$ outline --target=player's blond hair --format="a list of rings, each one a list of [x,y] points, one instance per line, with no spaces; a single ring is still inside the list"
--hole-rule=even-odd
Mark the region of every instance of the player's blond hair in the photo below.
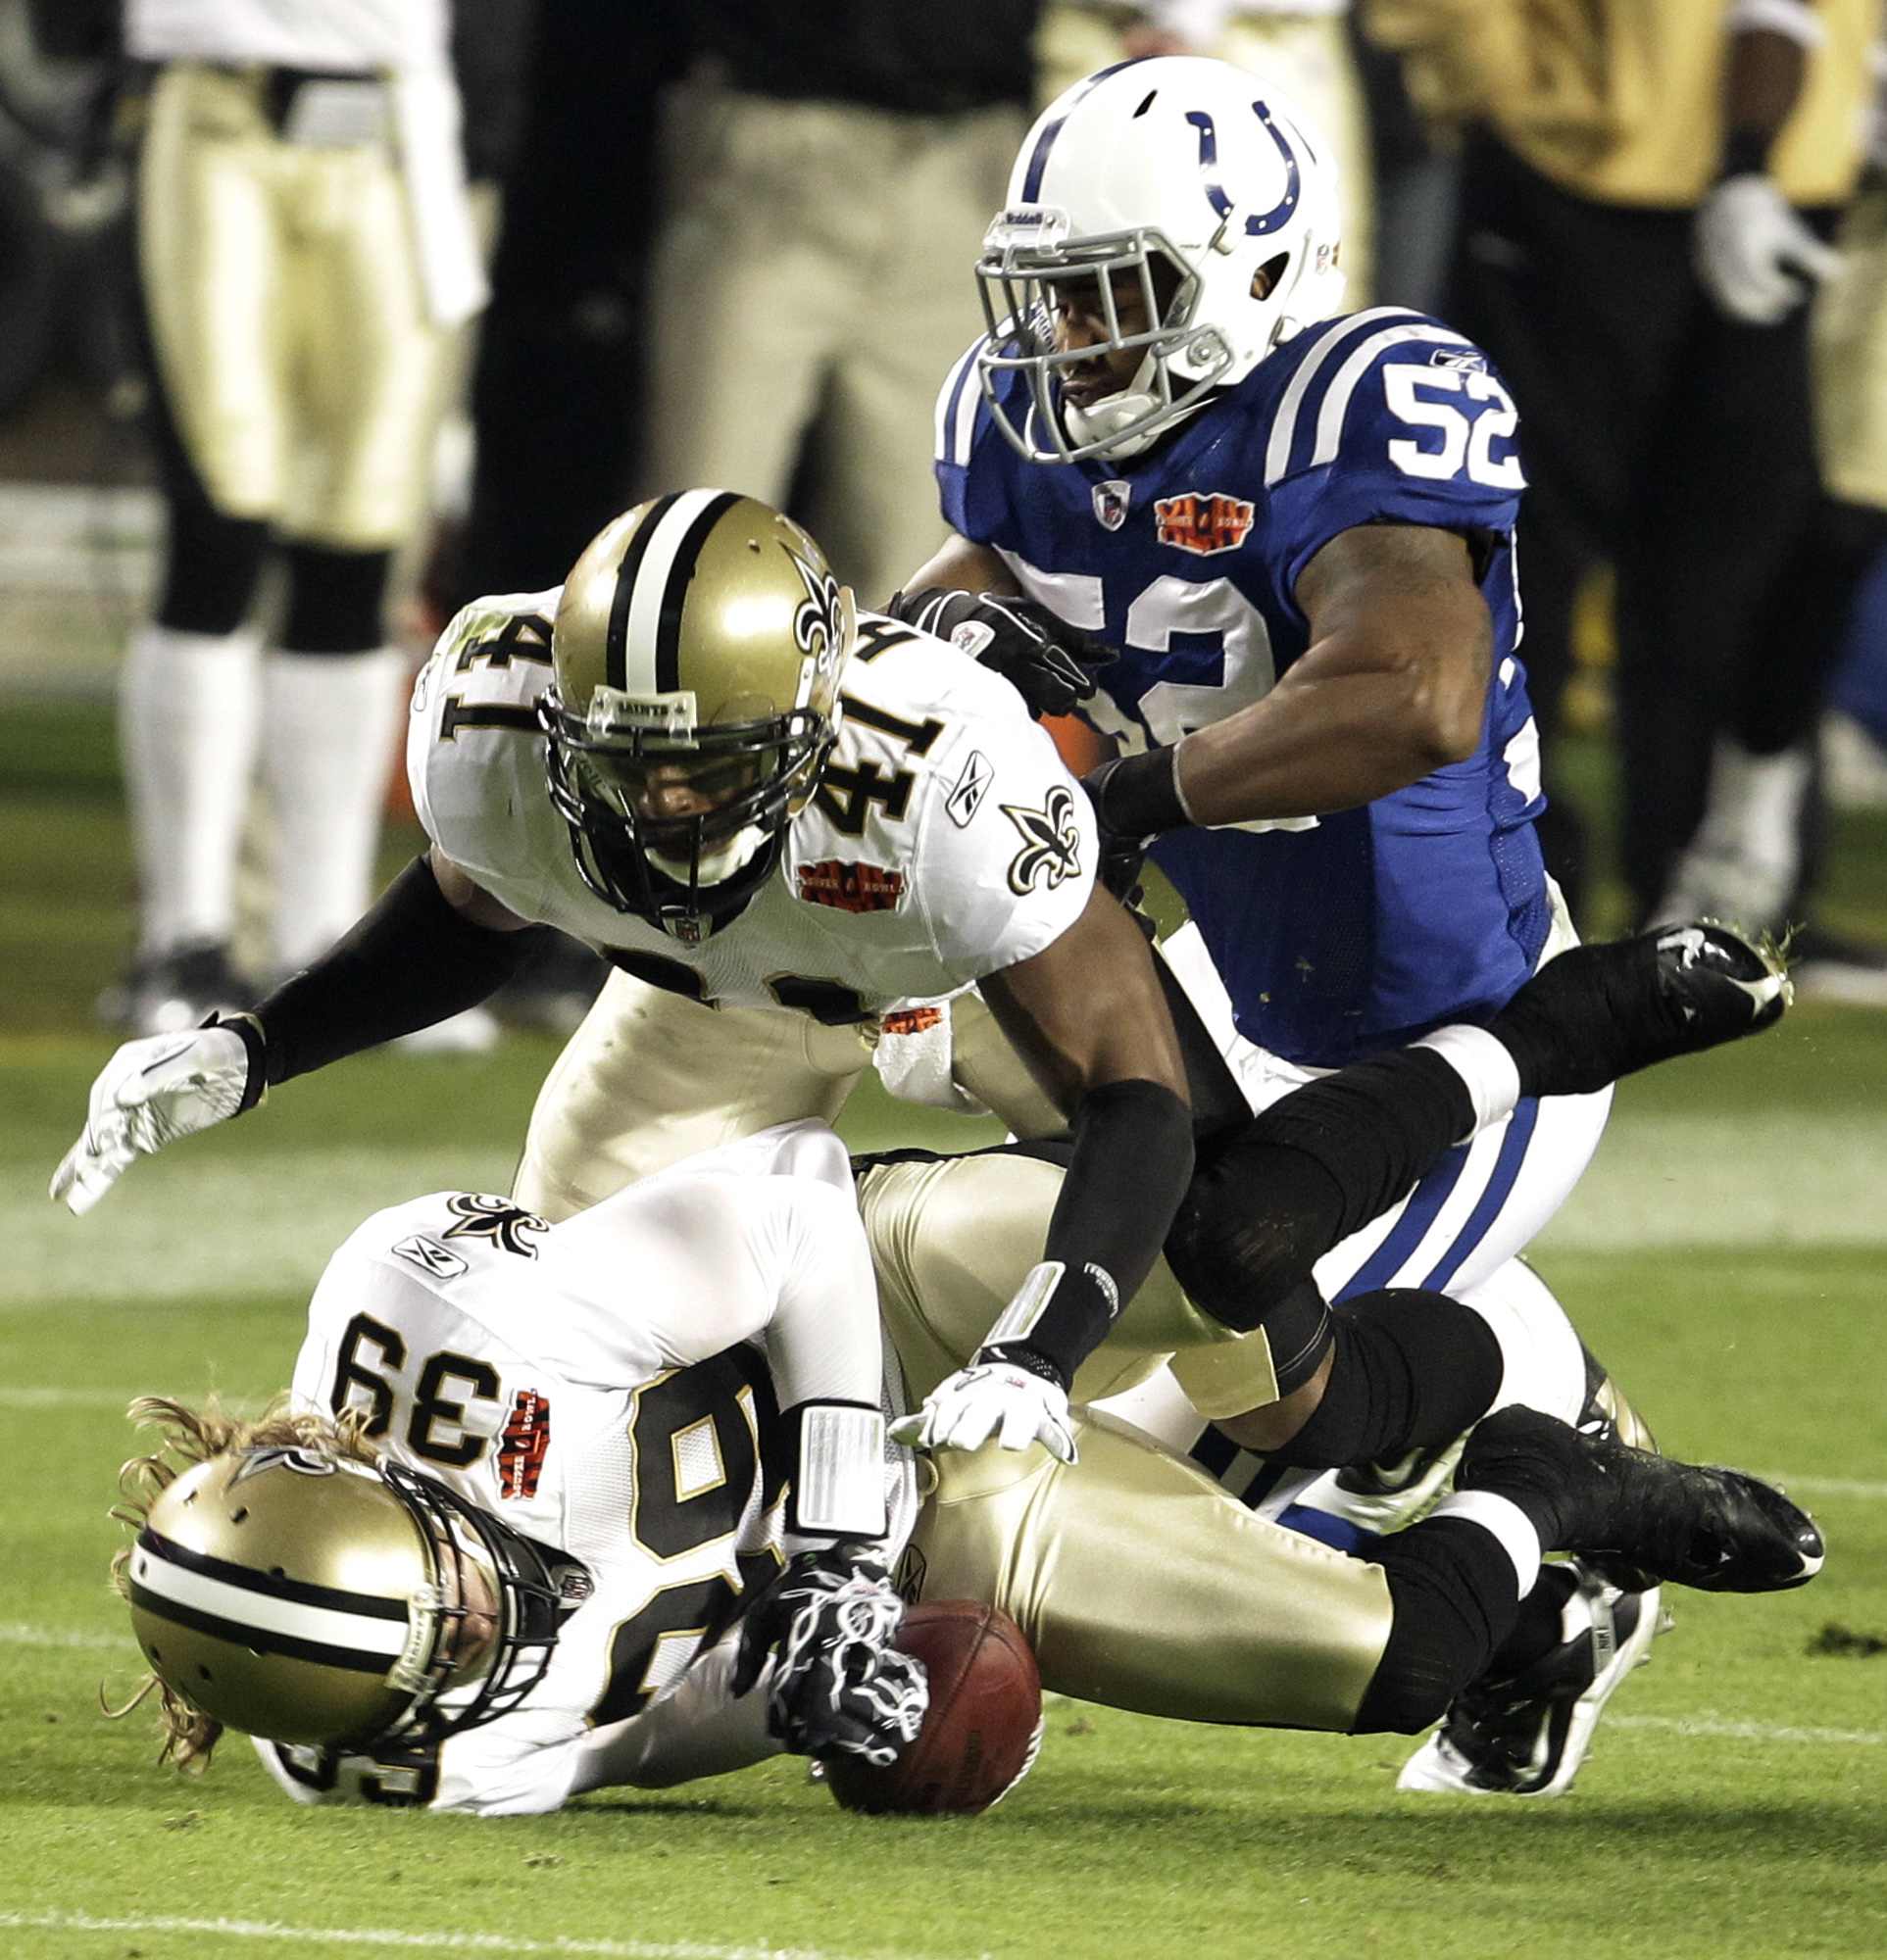
[[[130,1402],[126,1415],[137,1425],[162,1431],[157,1449],[124,1462],[118,1476],[121,1500],[108,1515],[136,1532],[145,1525],[151,1504],[186,1470],[227,1452],[270,1447],[304,1447],[361,1463],[375,1463],[378,1455],[363,1435],[366,1413],[348,1408],[335,1417],[292,1406],[283,1395],[252,1421],[226,1413],[214,1397],[201,1412],[167,1397],[143,1396]],[[155,1693],[165,1738],[156,1760],[190,1775],[205,1771],[224,1726],[197,1709],[154,1673],[149,1673],[129,1698],[115,1708],[100,1697],[108,1718],[123,1718]],[[122,1596],[129,1596],[124,1572],[132,1548],[128,1544],[112,1557],[111,1584]]]

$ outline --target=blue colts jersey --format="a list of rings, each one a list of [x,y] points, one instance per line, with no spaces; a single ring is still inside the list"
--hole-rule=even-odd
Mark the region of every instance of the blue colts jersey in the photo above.
[[[1294,585],[1311,559],[1338,532],[1371,522],[1435,525],[1476,534],[1490,543],[1481,586],[1495,624],[1494,677],[1481,743],[1472,757],[1364,808],[1280,826],[1187,829],[1161,839],[1152,855],[1185,900],[1232,998],[1239,1032],[1286,1060],[1331,1068],[1453,1019],[1486,1019],[1531,972],[1550,925],[1547,887],[1532,821],[1541,808],[1537,740],[1520,665],[1512,532],[1522,483],[1512,400],[1475,347],[1439,322],[1395,308],[1324,321],[1295,337],[1142,458],[1071,465],[1028,464],[1003,439],[981,398],[973,348],[953,372],[938,403],[938,470],[945,515],[962,535],[999,551],[1028,594],[1123,652],[1088,712],[1129,752],[1172,742],[1264,697],[1309,643]],[[1019,376],[1004,376],[1006,406],[1019,418],[1028,405]]]

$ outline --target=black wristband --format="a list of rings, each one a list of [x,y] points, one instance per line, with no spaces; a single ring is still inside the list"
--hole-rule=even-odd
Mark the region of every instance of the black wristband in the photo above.
[[[1717,181],[1738,175],[1766,173],[1770,152],[1774,141],[1773,134],[1751,129],[1733,129],[1725,133],[1719,157]]]
[[[414,860],[353,928],[312,966],[288,980],[254,1010],[266,1047],[268,1082],[273,1085],[439,1021],[488,999],[543,944],[549,929],[540,925],[506,932],[473,924],[447,902],[424,856]]]
[[[1152,837],[1191,825],[1191,820],[1181,801],[1177,781],[1177,745],[1104,762],[1084,780],[1105,829],[1115,837],[1135,839]]]
[[[1043,1258],[1064,1268],[1032,1325],[997,1346],[1024,1367],[1031,1364],[1017,1348],[1026,1348],[1067,1389],[1080,1363],[1105,1337],[1120,1307],[1131,1300],[1152,1270],[1191,1175],[1193,1152],[1190,1110],[1182,1099],[1160,1084],[1138,1079],[1105,1084],[1084,1096],[1073,1119],[1073,1153],[1048,1229]]]
[[[222,1028],[236,1033],[244,1045],[248,1070],[244,1093],[235,1113],[245,1113],[265,1100],[269,1083],[267,1043],[260,1023],[252,1013],[225,1015],[213,1013],[201,1025],[206,1028]]]

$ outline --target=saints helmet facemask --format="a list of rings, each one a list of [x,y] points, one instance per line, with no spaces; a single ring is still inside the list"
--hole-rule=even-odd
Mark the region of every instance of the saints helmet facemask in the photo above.
[[[529,1693],[547,1667],[563,1616],[592,1589],[582,1565],[521,1536],[432,1479],[392,1463],[362,1464],[312,1446],[273,1446],[226,1451],[180,1474],[152,1503],[123,1570],[135,1634],[155,1675],[170,1690],[217,1723],[274,1741],[366,1750],[428,1745],[510,1712]],[[469,1615],[483,1621],[486,1607],[470,1576],[474,1561],[489,1585],[491,1632],[482,1642],[470,1639]]]
[[[552,802],[568,824],[580,875],[598,897],[690,944],[736,916],[776,869],[787,824],[812,795],[836,732],[838,678],[856,634],[852,595],[835,581],[818,546],[800,527],[761,503],[726,492],[691,490],[643,504],[613,522],[588,547],[565,585],[553,635],[554,679],[540,703]]]

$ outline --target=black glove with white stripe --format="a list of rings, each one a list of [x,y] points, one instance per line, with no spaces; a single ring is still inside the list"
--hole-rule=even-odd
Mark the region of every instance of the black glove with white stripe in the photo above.
[[[894,596],[885,609],[889,615],[946,641],[1011,682],[1034,716],[1063,714],[1098,691],[1093,670],[1114,662],[1119,655],[1034,601],[1008,595],[968,593],[935,586]]]
[[[778,1657],[769,1694],[768,1731],[795,1754],[856,1754],[873,1767],[886,1767],[918,1736],[929,1701],[923,1664],[893,1647],[905,1611],[876,1548],[851,1542],[796,1554],[754,1601],[745,1618],[732,1684],[736,1698],[753,1690],[770,1652]]]

